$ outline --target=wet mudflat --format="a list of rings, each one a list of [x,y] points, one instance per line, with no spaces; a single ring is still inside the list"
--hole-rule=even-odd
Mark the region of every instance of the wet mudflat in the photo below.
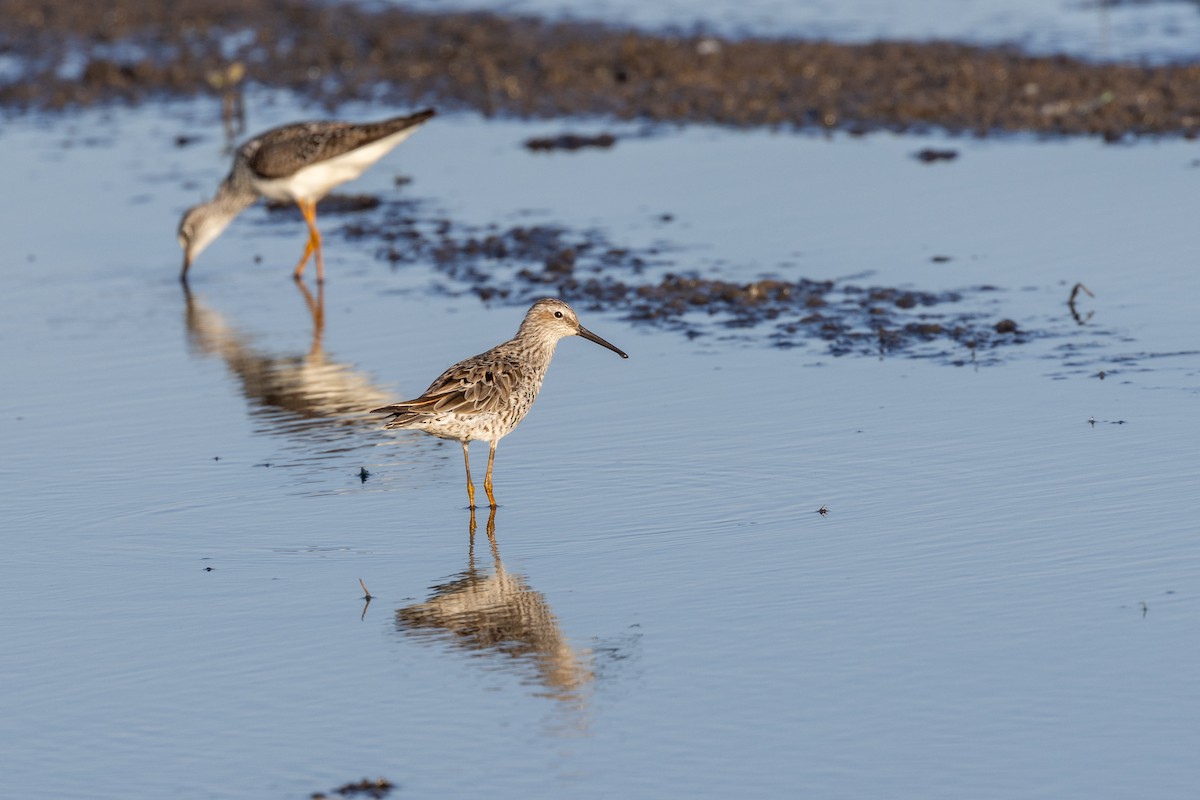
[[[845,0],[833,4],[824,0],[707,0],[703,4],[682,0],[657,0],[651,4],[634,0],[599,0],[584,6],[571,0],[507,0],[504,12],[557,19],[605,20],[646,30],[695,31],[738,37],[790,37],[862,44],[880,39],[917,41],[948,40],[990,46],[1014,46],[1030,53],[1046,55],[1068,54],[1096,61],[1128,60],[1156,63],[1193,60],[1200,19],[1194,4],[1186,0],[1016,0],[1003,3],[948,0],[896,3],[889,0]],[[490,5],[482,0],[396,0],[390,4],[427,11],[487,10]]]
[[[1097,141],[784,134],[696,126],[646,135],[638,122],[492,120],[470,112],[444,114],[346,191],[359,196],[322,216],[330,281],[322,292],[289,280],[304,237],[298,214],[253,207],[196,262],[190,293],[178,286],[177,216],[211,191],[228,166],[217,103],[207,100],[13,117],[0,133],[6,244],[0,287],[3,571],[0,624],[5,791],[61,797],[307,797],[387,779],[390,798],[491,794],[498,797],[1190,797],[1196,782],[1198,540],[1195,532],[1197,356],[1194,145],[1179,139],[1113,147]],[[568,294],[588,326],[630,353],[628,362],[581,340],[564,340],[533,413],[498,450],[496,515],[467,513],[458,446],[415,433],[387,433],[361,410],[416,394],[447,365],[511,336],[531,295]],[[289,94],[252,89],[246,100],[251,130],[321,113]],[[645,292],[685,283],[729,291],[729,303],[676,310]],[[822,307],[738,303],[761,289],[827,284]],[[564,133],[616,135],[613,147],[532,153],[523,143]],[[976,341],[944,335],[885,342],[910,322],[979,331]],[[847,340],[800,321],[816,311],[846,325]],[[343,117],[381,117],[378,105],[346,104]],[[956,159],[923,163],[921,151],[957,151]]]
[[[128,2],[104,5],[6,0],[1,6],[6,73],[0,81],[0,105],[56,109],[100,102],[139,102],[166,95],[207,93],[228,86],[231,65],[245,81],[300,93],[332,107],[353,100],[472,109],[484,113],[538,118],[599,114],[623,119],[853,131],[943,129],[984,135],[1000,131],[1099,135],[1114,141],[1133,134],[1200,134],[1200,67],[1190,64],[1101,63],[1063,56],[1035,56],[1011,48],[940,41],[880,41],[863,44],[795,38],[733,38],[705,33],[659,33],[602,23],[499,16],[480,12],[430,13],[377,4],[364,6],[268,0],[182,0],[162,3]]]

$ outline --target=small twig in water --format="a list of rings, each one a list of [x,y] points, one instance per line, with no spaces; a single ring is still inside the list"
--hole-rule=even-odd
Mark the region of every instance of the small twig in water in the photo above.
[[[1080,291],[1094,298],[1095,296],[1087,287],[1078,281],[1074,286],[1072,290],[1067,304],[1077,324],[1082,325],[1093,317],[1094,311],[1088,312],[1087,317],[1081,317],[1076,308],[1075,303]]]
[[[365,616],[373,598],[362,579],[359,578],[360,585],[364,592],[364,598],[365,602],[360,617],[360,621],[365,620]]]
[[[1085,285],[1080,282],[1077,282],[1072,289],[1068,304],[1069,305],[1074,305],[1074,304],[1079,292],[1082,291],[1090,297],[1096,297]]]

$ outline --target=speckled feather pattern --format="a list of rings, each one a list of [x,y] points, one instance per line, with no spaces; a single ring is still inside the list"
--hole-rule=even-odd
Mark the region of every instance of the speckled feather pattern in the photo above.
[[[512,431],[529,411],[539,392],[560,338],[573,335],[595,336],[580,326],[573,310],[561,300],[545,299],[533,304],[515,337],[485,352],[455,364],[438,377],[420,397],[374,410],[396,415],[385,427],[417,429],[438,437],[460,441],[486,441],[494,443]],[[610,344],[599,342],[615,350]]]
[[[461,441],[470,440],[497,441],[512,431],[527,413],[540,390],[554,350],[554,343],[550,343],[544,355],[523,347],[519,339],[513,339],[490,350],[454,365],[435,380],[420,398],[386,408],[398,416],[385,427],[418,429],[439,437]]]

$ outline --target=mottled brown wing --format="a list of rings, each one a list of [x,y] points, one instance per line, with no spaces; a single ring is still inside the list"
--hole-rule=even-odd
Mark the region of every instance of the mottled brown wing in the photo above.
[[[370,141],[369,132],[362,127],[340,122],[316,122],[288,126],[270,131],[262,135],[253,151],[247,155],[248,166],[259,176],[266,179],[274,179],[289,176],[306,166],[336,157]]]
[[[452,412],[463,414],[475,414],[500,411],[511,401],[512,395],[524,378],[524,369],[519,359],[511,356],[498,356],[494,354],[485,354],[456,364],[438,377],[420,397],[374,410],[378,412],[407,415],[419,415]]]
[[[265,179],[274,179],[289,176],[306,166],[337,157],[358,148],[411,127],[419,125],[435,115],[434,109],[426,109],[416,113],[377,122],[358,124],[334,121],[318,121],[288,125],[268,131],[246,145],[244,153],[248,166],[259,176]]]

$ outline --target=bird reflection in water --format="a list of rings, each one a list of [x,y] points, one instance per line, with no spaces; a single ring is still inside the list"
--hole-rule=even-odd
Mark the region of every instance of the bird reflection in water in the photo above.
[[[396,625],[399,632],[416,637],[427,637],[455,649],[483,655],[521,674],[530,682],[544,689],[538,693],[555,699],[574,709],[583,710],[586,693],[595,678],[591,652],[574,648],[564,634],[545,597],[530,587],[523,576],[506,571],[501,560],[495,534],[495,509],[491,509],[486,527],[492,562],[491,568],[477,566],[475,552],[475,514],[471,512],[468,563],[466,570],[442,584],[433,587],[433,595],[425,602],[399,609],[396,613]]]
[[[362,411],[395,395],[373,384],[370,378],[353,367],[329,356],[323,348],[324,322],[324,296],[321,288],[315,297],[302,282],[296,286],[306,304],[312,324],[312,333],[308,349],[295,352],[269,352],[255,345],[253,337],[229,323],[222,314],[206,305],[185,287],[185,320],[189,342],[195,354],[220,357],[238,380],[256,421],[262,424],[254,432],[279,434],[300,439],[307,448],[315,443],[329,445],[322,453],[342,452],[355,447],[371,447],[378,422]],[[305,450],[306,457],[311,457],[311,450]],[[361,433],[361,442],[353,441]]]

